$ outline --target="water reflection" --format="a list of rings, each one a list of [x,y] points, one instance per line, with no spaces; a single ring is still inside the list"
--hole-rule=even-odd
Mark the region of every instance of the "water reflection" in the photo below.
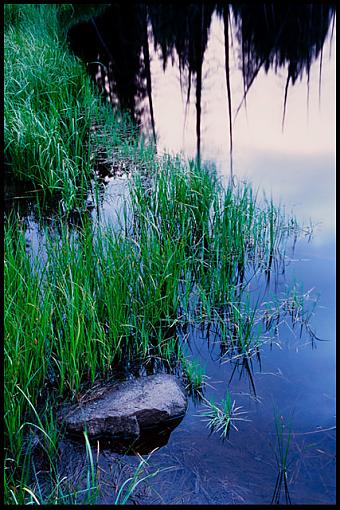
[[[320,81],[321,79],[322,55],[323,46],[331,24],[333,33],[335,14],[335,5],[329,4],[320,4],[316,5],[310,4],[267,4],[263,3],[250,5],[232,4],[231,9],[235,18],[237,38],[241,48],[242,71],[244,87],[244,100],[251,85],[262,67],[267,73],[270,68],[278,69],[287,67],[287,74],[284,98],[283,125],[289,82],[293,84],[306,73],[308,86],[311,65],[321,53],[320,64]]]
[[[285,114],[289,84],[294,85],[298,78],[307,77],[308,99],[311,67],[319,57],[320,63],[320,88],[323,47],[329,30],[333,36],[335,17],[335,5],[291,4],[284,5],[268,4],[245,5],[240,4],[210,3],[157,4],[145,2],[136,4],[113,3],[102,15],[74,27],[69,31],[69,39],[73,50],[87,62],[91,75],[111,103],[129,111],[137,122],[156,139],[158,132],[155,103],[157,79],[153,71],[153,60],[159,60],[164,73],[169,67],[169,62],[178,69],[181,90],[185,97],[185,117],[188,110],[193,82],[195,86],[195,109],[196,157],[201,157],[202,117],[204,110],[202,95],[206,80],[204,65],[212,26],[216,21],[220,24],[225,85],[224,100],[227,110],[224,121],[229,135],[229,142],[224,141],[231,156],[233,141],[232,117],[233,77],[232,54],[236,60],[236,67],[241,70],[243,83],[240,105],[236,110],[237,114],[256,78],[262,69],[267,73],[271,69],[278,73],[287,69],[283,105],[283,122]]]

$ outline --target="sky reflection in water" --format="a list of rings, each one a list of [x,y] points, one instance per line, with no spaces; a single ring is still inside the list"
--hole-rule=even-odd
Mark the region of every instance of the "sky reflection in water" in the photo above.
[[[283,73],[278,75],[272,71],[259,73],[247,96],[247,110],[241,109],[233,125],[234,151],[234,172],[239,179],[247,179],[289,207],[293,206],[302,221],[323,222],[323,231],[318,232],[318,237],[331,234],[334,228],[335,210],[335,65],[334,52],[335,32],[331,51],[330,38],[325,45],[322,72],[321,96],[319,106],[319,61],[311,66],[309,107],[307,108],[307,87],[305,81],[297,82],[289,91],[284,131],[281,130],[284,85],[285,81]],[[202,119],[202,159],[215,162],[221,175],[228,175],[229,161],[228,117],[225,84],[223,28],[221,20],[214,16],[212,22],[210,36],[203,64]],[[151,62],[154,114],[159,150],[164,149],[171,152],[183,151],[188,157],[196,157],[195,119],[196,115],[194,93],[185,117],[186,99],[181,93],[179,70],[177,66],[168,65],[164,74],[161,61],[154,52]],[[235,62],[231,69],[232,94],[234,105],[238,105],[242,96],[242,76]]]

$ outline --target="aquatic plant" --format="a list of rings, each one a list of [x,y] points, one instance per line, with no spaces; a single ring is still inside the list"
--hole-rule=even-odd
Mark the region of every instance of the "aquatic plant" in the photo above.
[[[207,425],[211,432],[220,432],[220,437],[224,439],[228,439],[230,433],[231,427],[238,431],[236,424],[239,421],[251,421],[242,415],[246,414],[246,411],[240,411],[243,406],[236,406],[236,400],[233,401],[229,390],[227,390],[226,395],[219,405],[212,401],[203,398],[203,404],[206,409],[201,411],[200,415],[206,417]]]
[[[86,494],[87,498],[86,504],[94,504],[96,500],[98,493],[98,486],[96,472],[96,468],[88,435],[86,430],[83,432],[84,436],[86,449],[87,463],[87,490]]]
[[[22,433],[16,434],[30,410],[18,387],[25,392],[29,389],[32,404],[37,406],[41,389],[45,385],[58,390],[60,396],[76,396],[85,381],[94,381],[97,375],[108,376],[118,361],[154,356],[168,363],[180,347],[176,339],[176,326],[190,322],[217,323],[229,355],[248,358],[259,350],[260,332],[253,334],[259,319],[247,300],[242,299],[242,289],[246,287],[245,275],[251,273],[255,257],[265,271],[268,266],[266,227],[267,216],[260,208],[256,209],[250,189],[224,190],[211,171],[194,164],[187,165],[179,158],[164,157],[153,179],[136,175],[131,190],[131,214],[127,215],[121,230],[108,225],[93,225],[86,215],[77,225],[71,226],[61,220],[54,220],[54,229],[45,228],[44,240],[34,257],[26,247],[24,228],[12,214],[6,221],[5,232],[5,433],[8,457],[15,458],[18,465],[23,442]],[[192,389],[202,386],[204,376],[197,366],[185,361],[183,367]],[[282,239],[276,242],[276,251],[281,249]],[[276,221],[284,222],[277,210]],[[273,231],[279,233],[278,225]]]
[[[83,496],[91,500],[96,483],[95,465],[89,443],[85,435],[87,459],[87,490],[71,489],[57,474],[57,445],[61,436],[52,408],[53,398],[77,399],[84,385],[112,375],[116,365],[157,361],[159,365],[177,369],[180,362],[190,391],[199,393],[206,380],[202,367],[185,357],[177,328],[189,324],[206,324],[216,326],[224,351],[235,364],[232,376],[237,368],[248,371],[252,387],[251,355],[259,353],[262,338],[261,319],[269,330],[279,324],[284,314],[290,315],[293,324],[308,327],[310,316],[303,305],[309,294],[293,294],[260,310],[244,297],[249,282],[256,273],[271,274],[282,264],[287,240],[300,229],[294,218],[288,217],[271,200],[261,203],[249,184],[222,186],[214,169],[180,157],[156,155],[155,148],[136,136],[136,127],[124,113],[113,112],[99,101],[80,62],[70,54],[63,39],[72,5],[13,5],[5,5],[5,162],[19,177],[63,199],[54,221],[45,220],[41,245],[33,250],[28,246],[24,223],[12,213],[5,221],[4,302],[4,386],[5,500],[17,503],[76,502]],[[83,214],[83,202],[96,162],[134,174],[130,182],[130,194],[120,228],[91,221],[90,215]],[[219,405],[205,400],[205,415],[210,430],[226,438],[239,421],[248,421],[228,393]],[[146,463],[143,458],[135,474],[118,490],[116,503],[125,503],[139,483],[153,475],[141,475]],[[48,461],[51,477],[47,486],[41,483],[34,464],[34,449],[38,447]],[[64,213],[72,209],[80,213],[76,222],[67,223]],[[99,177],[94,183],[95,204],[100,195]],[[287,482],[282,467],[277,487]]]
[[[33,256],[27,249],[24,228],[12,214],[5,222],[5,434],[7,477],[21,480],[21,487],[28,475],[29,455],[23,456],[25,422],[43,430],[41,419],[50,424],[48,434],[55,434],[54,418],[43,409],[33,413],[42,399],[42,389],[75,398],[84,382],[111,374],[115,362],[141,357],[156,357],[169,363],[175,354],[179,359],[181,352],[175,331],[178,323],[218,321],[235,353],[246,355],[258,347],[258,336],[254,336],[255,316],[248,303],[244,307],[238,295],[246,285],[246,275],[255,268],[267,271],[289,237],[292,223],[273,203],[259,205],[249,185],[223,188],[213,169],[172,156],[156,157],[153,147],[136,138],[133,126],[124,115],[113,116],[96,98],[76,59],[68,55],[58,35],[60,13],[57,6],[27,6],[6,10],[6,69],[5,118],[6,161],[24,179],[29,179],[41,188],[60,192],[63,198],[60,210],[75,207],[80,190],[85,190],[91,173],[94,151],[116,164],[124,163],[127,171],[138,170],[131,182],[130,209],[120,230],[107,226],[94,226],[84,215],[73,228],[61,220],[54,220],[53,229],[45,227],[44,242]],[[197,364],[183,360],[183,370],[193,391],[203,386],[204,374]],[[229,410],[235,419],[237,410],[233,404]]]
[[[182,355],[181,361],[184,378],[186,384],[186,388],[189,394],[197,395],[201,396],[202,391],[204,386],[206,377],[204,373],[204,370],[197,360],[192,360],[190,361],[183,356]]]
[[[56,426],[56,421],[53,410],[55,402],[48,398],[44,407],[35,407],[28,395],[17,385],[17,390],[24,398],[31,412],[32,416],[26,411],[23,416],[25,420],[21,425],[17,433],[21,442],[21,449],[17,451],[17,458],[11,458],[8,454],[8,449],[5,450],[4,475],[5,500],[17,504],[29,504],[56,501],[62,493],[62,481],[58,473],[58,467],[56,461],[59,455],[58,442],[60,438],[60,432]],[[48,473],[48,477],[44,477],[44,485],[39,477],[40,470],[37,466],[45,465],[45,469],[41,473]],[[47,486],[51,487],[51,494],[46,494]],[[16,405],[19,399],[15,394]]]
[[[75,398],[85,382],[109,376],[116,364],[136,359],[145,360],[157,359],[170,367],[176,366],[174,357],[180,358],[182,346],[177,337],[176,327],[190,323],[217,324],[228,355],[244,359],[247,364],[253,353],[258,353],[261,341],[256,307],[242,297],[256,259],[263,271],[267,270],[269,257],[280,251],[288,237],[288,226],[282,238],[281,231],[289,220],[283,219],[278,208],[272,234],[267,234],[270,211],[263,210],[256,203],[249,187],[224,190],[211,169],[206,170],[198,164],[186,165],[183,160],[167,156],[157,162],[157,171],[153,178],[143,173],[133,179],[131,186],[130,211],[119,230],[111,225],[93,224],[87,215],[72,226],[59,219],[53,219],[53,228],[44,226],[44,240],[33,255],[27,248],[24,227],[13,214],[5,222],[5,431],[7,458],[16,458],[16,465],[20,466],[23,441],[22,429],[16,434],[24,421],[35,419],[18,386],[36,406],[41,398],[41,388],[46,387],[63,397]],[[193,391],[204,383],[204,375],[200,368],[185,360],[182,367]],[[234,405],[230,409],[233,419],[238,415]]]
[[[164,468],[159,468],[154,471],[150,473],[147,473],[148,462],[151,456],[156,450],[153,450],[147,457],[146,459],[139,454],[137,454],[140,460],[138,465],[134,472],[133,476],[125,480],[119,489],[117,493],[114,505],[122,505],[126,504],[141,483],[156,476],[161,472],[173,469],[172,466]]]
[[[59,475],[55,471],[55,467],[52,463],[52,470],[49,474],[44,476],[44,480],[40,480],[34,469],[35,483],[28,488],[23,481],[23,485],[17,489],[10,489],[10,501],[15,504],[33,504],[44,505],[48,504],[67,505],[72,505],[83,504],[92,505],[96,504],[100,490],[100,483],[97,466],[98,462],[94,460],[91,446],[86,432],[84,432],[86,455],[86,488],[80,488],[80,482],[74,487],[73,483],[64,476],[61,480]],[[135,494],[140,484],[141,484],[163,472],[173,469],[173,467],[158,468],[152,472],[148,472],[150,456],[156,451],[154,450],[145,458],[138,454],[140,460],[132,475],[118,485],[114,505],[121,505],[127,504]],[[50,492],[47,492],[46,486],[50,486]]]
[[[274,421],[275,421],[276,444],[275,455],[278,469],[278,473],[274,490],[271,503],[280,504],[280,500],[282,491],[283,489],[286,504],[291,504],[291,499],[289,493],[287,469],[288,469],[288,456],[292,435],[291,428],[291,424],[288,425],[288,432],[286,432],[286,428],[283,416],[279,416],[278,412],[276,412]]]

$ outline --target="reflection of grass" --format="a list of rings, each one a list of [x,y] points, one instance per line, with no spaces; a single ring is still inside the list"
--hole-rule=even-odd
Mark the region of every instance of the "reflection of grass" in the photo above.
[[[318,300],[318,296],[313,296],[313,288],[305,292],[299,289],[299,285],[296,283],[289,288],[287,287],[282,297],[276,296],[270,301],[262,303],[261,313],[263,322],[267,331],[273,331],[278,332],[279,326],[286,324],[293,332],[297,330],[301,339],[304,329],[311,338],[313,347],[315,340],[322,340],[316,336],[312,328],[311,323]]]
[[[312,341],[312,348],[316,339],[320,340],[313,331],[311,324],[317,302],[317,297],[313,296],[311,288],[308,292],[302,292],[296,282],[294,285],[285,289],[281,296],[275,296],[270,300],[261,303],[257,302],[254,306],[250,304],[249,294],[244,290],[240,292],[222,313],[215,311],[215,323],[221,338],[221,357],[224,363],[228,362],[234,365],[229,384],[234,376],[236,370],[240,370],[240,375],[245,374],[248,378],[251,390],[256,397],[255,383],[253,376],[253,358],[256,358],[261,368],[261,344],[266,343],[271,343],[278,337],[281,326],[287,326],[292,333],[297,329],[300,339],[304,331],[308,334]]]
[[[238,431],[236,424],[239,421],[251,421],[241,415],[247,414],[245,411],[240,411],[243,406],[236,406],[236,402],[232,400],[230,392],[228,390],[225,397],[219,405],[204,398],[204,404],[207,409],[206,411],[201,411],[201,416],[207,417],[207,425],[211,432],[220,432],[220,436],[224,439],[229,437],[231,427]]]

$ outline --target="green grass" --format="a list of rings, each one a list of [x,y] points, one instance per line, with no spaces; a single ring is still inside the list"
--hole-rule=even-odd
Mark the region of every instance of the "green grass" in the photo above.
[[[204,373],[204,370],[201,366],[198,361],[194,359],[190,361],[183,356],[182,361],[182,367],[185,383],[186,381],[186,389],[190,395],[201,395],[205,382],[206,377]]]
[[[275,415],[275,428],[276,440],[275,456],[278,469],[278,473],[272,499],[271,504],[280,504],[281,495],[283,491],[286,504],[291,504],[291,500],[289,492],[288,473],[288,459],[289,449],[292,437],[291,424],[285,425],[283,416],[279,416],[279,414],[276,410]],[[288,432],[286,432],[286,428],[288,428]]]
[[[103,6],[75,6],[64,4],[6,4],[5,10],[4,59],[5,64],[4,117],[5,162],[17,179],[29,182],[38,190],[43,190],[48,194],[62,198],[66,208],[71,209],[83,199],[93,173],[94,159],[110,145],[110,150],[122,142],[120,134],[122,125],[132,123],[122,114],[112,115],[111,107],[103,105],[91,82],[84,65],[69,50],[66,40],[66,31],[68,26],[101,10]]]
[[[238,431],[236,423],[240,421],[251,421],[243,416],[247,412],[239,410],[243,408],[240,406],[236,406],[236,400],[233,401],[229,390],[227,390],[226,395],[219,405],[212,401],[210,401],[204,398],[204,407],[207,409],[201,411],[200,416],[203,416],[207,422],[207,426],[211,432],[220,433],[220,437],[228,440],[231,428]]]
[[[123,505],[127,503],[140,484],[156,476],[161,472],[173,469],[171,466],[166,468],[159,468],[152,472],[147,472],[148,462],[153,452],[151,452],[145,460],[139,453],[138,456],[140,461],[132,476],[124,481],[119,490],[116,496],[114,505]]]
[[[159,161],[154,178],[138,173],[131,182],[131,192],[127,206],[126,224],[119,230],[110,225],[94,225],[86,218],[78,228],[56,220],[52,230],[45,227],[44,242],[34,257],[26,247],[24,228],[12,214],[5,224],[5,440],[8,468],[14,478],[25,476],[22,472],[25,439],[23,423],[30,423],[43,429],[50,419],[49,431],[53,432],[53,418],[40,406],[46,386],[52,387],[56,398],[75,398],[84,383],[111,376],[116,364],[132,361],[146,362],[155,359],[173,367],[174,358],[183,363],[182,369],[191,387],[195,389],[202,386],[204,375],[199,367],[183,358],[183,341],[176,332],[177,326],[193,323],[217,323],[223,340],[236,355],[250,356],[260,345],[259,335],[253,335],[258,321],[255,309],[243,296],[246,286],[240,274],[248,275],[254,268],[254,258],[263,272],[267,271],[273,244],[278,253],[285,247],[282,241],[273,240],[270,227],[272,206],[266,210],[257,205],[249,187],[224,190],[212,171],[168,156]],[[277,208],[273,231],[280,232],[285,220]],[[235,416],[236,410],[232,406],[231,413]],[[32,411],[39,408],[38,414]]]

